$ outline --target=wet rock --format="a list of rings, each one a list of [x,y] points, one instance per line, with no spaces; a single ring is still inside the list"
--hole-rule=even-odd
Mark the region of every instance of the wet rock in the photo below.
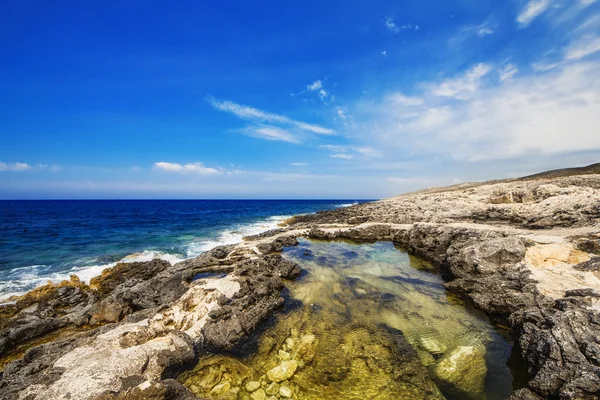
[[[246,383],[245,387],[246,391],[251,392],[253,392],[259,389],[261,386],[260,382],[256,381],[250,381]]]
[[[445,384],[450,386],[449,390],[472,399],[477,399],[483,397],[487,369],[485,361],[485,349],[481,346],[460,346],[453,350],[440,360],[434,370],[435,376]]]
[[[290,387],[286,385],[282,385],[279,390],[279,395],[282,397],[287,398],[291,398],[293,395],[293,391]]]
[[[226,381],[226,382],[221,383],[216,385],[211,389],[210,393],[213,395],[217,396],[221,396],[227,393],[231,388],[231,383]]]
[[[265,391],[263,389],[259,389],[251,394],[251,396],[252,400],[265,400],[267,396],[266,395]]]
[[[433,338],[428,336],[420,336],[419,340],[421,347],[428,352],[433,355],[437,355],[442,354],[446,351],[447,347],[444,344]]]
[[[290,360],[286,361],[282,361],[279,365],[272,369],[267,372],[267,377],[272,381],[278,383],[289,379],[293,376],[296,371],[298,367],[298,363],[294,360]]]
[[[278,394],[279,393],[279,389],[280,387],[278,383],[274,382],[273,382],[267,386],[265,390],[267,395],[274,396]]]

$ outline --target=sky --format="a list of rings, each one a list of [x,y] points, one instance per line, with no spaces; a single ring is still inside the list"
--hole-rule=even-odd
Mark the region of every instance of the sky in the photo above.
[[[486,179],[517,177],[549,169],[587,165],[600,161],[600,0],[388,0],[220,1],[216,2],[131,0],[103,2],[4,0],[0,4],[0,199],[207,198],[383,198],[422,188]]]

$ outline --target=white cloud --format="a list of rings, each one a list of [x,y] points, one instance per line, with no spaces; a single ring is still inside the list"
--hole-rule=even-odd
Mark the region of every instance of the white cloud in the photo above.
[[[321,99],[325,99],[326,98],[328,94],[327,93],[324,89],[320,89],[319,92],[319,97],[320,95]]]
[[[48,170],[52,172],[58,172],[61,168],[55,165],[50,165],[43,164],[31,165],[27,163],[16,162],[11,164],[0,162],[0,172],[18,172],[33,171],[37,171]]]
[[[565,59],[570,61],[573,60],[578,60],[584,58],[600,51],[600,36],[587,35],[570,44],[567,48],[565,52]]]
[[[401,93],[397,92],[388,96],[388,101],[393,104],[397,105],[406,106],[415,106],[423,104],[423,100],[422,98],[406,96]]]
[[[481,79],[491,71],[491,65],[480,63],[471,68],[462,76],[448,80],[436,85],[431,89],[431,93],[436,96],[443,97],[447,97],[465,100],[471,97],[479,88]]]
[[[479,36],[483,37],[488,35],[492,35],[494,32],[492,29],[486,26],[482,26],[478,28],[477,33]]]
[[[579,0],[579,2],[582,7],[586,7],[596,2],[598,0]]]
[[[307,85],[307,90],[311,91],[315,91],[323,88],[321,80],[318,80],[309,85]]]
[[[335,153],[330,155],[331,158],[344,159],[349,160],[354,158],[354,156],[350,154],[344,153]]]
[[[600,63],[579,61],[560,65],[547,72],[535,74],[513,74],[501,84],[491,81],[481,85],[468,99],[458,102],[451,98],[440,98],[433,94],[423,93],[424,103],[414,109],[415,113],[408,119],[402,111],[385,101],[380,103],[379,109],[373,110],[371,119],[361,121],[360,137],[370,139],[371,146],[385,153],[396,154],[409,149],[422,155],[449,157],[459,160],[488,160],[562,154],[584,151],[600,151],[600,136],[597,131],[600,121]]]
[[[504,81],[511,78],[511,77],[517,73],[518,73],[518,68],[513,64],[508,64],[502,68],[498,71],[500,81]]]
[[[267,112],[251,107],[237,104],[230,101],[219,101],[213,98],[209,98],[211,105],[218,110],[233,114],[242,119],[258,122],[266,122],[278,124],[295,128],[308,133],[320,135],[331,135],[335,133],[335,131],[315,124],[311,124],[291,119],[285,116]],[[300,138],[297,138],[296,142],[300,142]]]
[[[200,162],[184,164],[171,163],[167,162],[156,162],[154,165],[155,169],[162,170],[170,172],[193,173],[204,175],[209,175],[220,174],[224,172],[217,169],[206,167]]]
[[[529,25],[532,21],[545,11],[547,10],[550,5],[551,1],[549,0],[530,0],[527,4],[521,11],[517,17],[517,21],[522,25],[525,26]]]
[[[370,158],[375,157],[381,157],[381,152],[374,148],[366,146],[353,146],[331,145],[321,145],[320,148],[326,149],[332,152],[331,157],[336,158],[341,158],[350,159],[357,155]]]
[[[291,163],[290,165],[296,167],[303,167],[308,166],[308,163],[302,162],[293,162],[295,163]]]
[[[386,26],[388,30],[394,33],[398,33],[400,32],[400,28],[396,25],[393,18],[391,17],[387,17],[384,22],[385,22],[385,26]]]
[[[386,56],[387,56],[387,51],[385,50],[381,52],[381,55]]]
[[[251,127],[246,130],[249,135],[257,137],[268,140],[278,141],[282,141],[290,143],[299,143],[301,140],[299,134],[283,129],[275,127],[267,126],[261,126],[259,127]]]
[[[16,163],[12,165],[11,170],[16,171],[27,171],[32,169],[32,168],[29,164],[25,163]]]

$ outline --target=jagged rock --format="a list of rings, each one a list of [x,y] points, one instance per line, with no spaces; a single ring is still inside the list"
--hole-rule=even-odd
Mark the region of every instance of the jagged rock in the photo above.
[[[159,381],[145,381],[135,387],[120,392],[115,394],[107,394],[103,395],[93,400],[193,400],[197,398],[178,382],[172,379],[167,379]]]

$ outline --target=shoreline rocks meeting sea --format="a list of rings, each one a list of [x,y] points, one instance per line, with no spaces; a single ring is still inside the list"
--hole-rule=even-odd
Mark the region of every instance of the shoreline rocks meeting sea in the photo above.
[[[281,342],[274,339],[265,353],[276,354],[278,364],[265,369],[264,376],[237,381],[232,370],[205,358],[211,353],[221,360],[265,336],[275,314],[293,320],[301,312],[284,314],[293,301],[288,288],[307,274],[301,266],[281,253],[303,241],[389,242],[426,263],[443,276],[445,290],[459,302],[465,302],[484,312],[497,329],[504,331],[514,341],[514,352],[526,375],[510,395],[511,400],[558,399],[600,399],[600,163],[588,167],[555,171],[522,178],[429,189],[368,203],[290,218],[280,228],[244,238],[242,243],[214,248],[193,259],[173,264],[162,260],[117,264],[86,284],[74,276],[68,281],[39,287],[0,306],[0,400],[77,399],[180,399],[209,398],[246,399],[307,398],[300,388],[304,368],[314,362],[320,338],[302,330],[295,330]],[[450,348],[424,339],[417,350],[400,330],[388,323],[384,331],[350,331],[343,347],[368,342],[369,337],[379,337],[386,347],[364,345],[365,356],[356,368],[387,373],[407,386],[405,398],[444,398],[437,386],[451,385],[457,398],[486,398],[478,388],[485,380],[486,361],[477,345]],[[371,295],[369,286],[353,279],[347,288],[358,297]],[[354,368],[354,364],[337,368],[327,379],[340,381],[339,369]],[[191,378],[201,364],[208,372],[200,379]],[[383,358],[397,360],[392,369],[378,362]],[[390,300],[383,292],[374,294],[383,302]],[[379,392],[363,398],[389,398]],[[227,360],[241,370],[246,367]],[[258,345],[263,351],[268,339]]]

